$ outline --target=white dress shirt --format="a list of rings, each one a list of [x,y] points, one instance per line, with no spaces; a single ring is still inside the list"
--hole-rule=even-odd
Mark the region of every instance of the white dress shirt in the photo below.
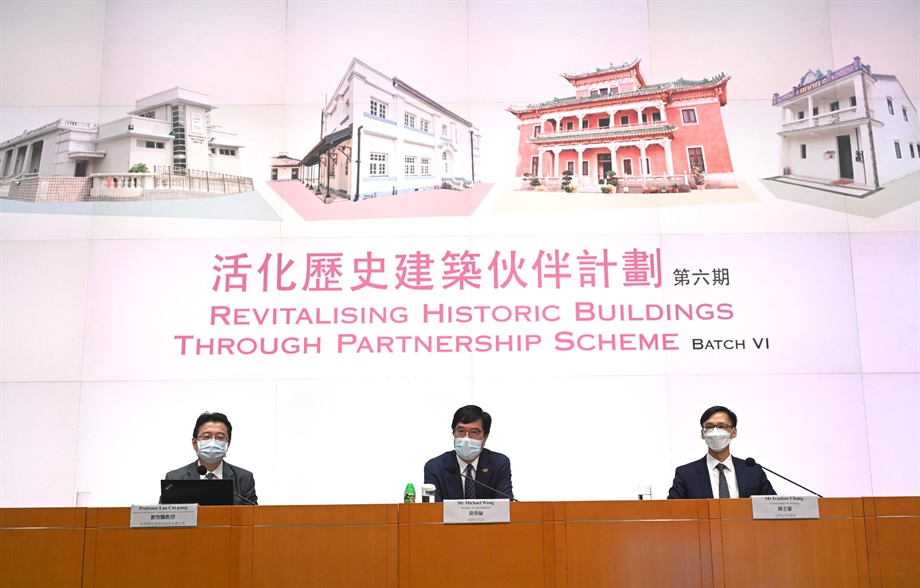
[[[724,463],[725,467],[724,471],[728,486],[729,493],[731,498],[739,498],[739,492],[736,475],[734,469],[733,462],[730,455],[726,458],[724,462],[720,462],[709,453],[707,452],[706,458],[707,466],[709,470],[713,495],[714,499],[719,497],[719,470],[716,466],[720,463]]]

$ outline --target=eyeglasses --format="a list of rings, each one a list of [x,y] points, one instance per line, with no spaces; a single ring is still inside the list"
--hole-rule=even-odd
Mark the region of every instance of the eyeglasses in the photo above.
[[[725,432],[730,432],[734,427],[730,425],[724,424],[720,424],[718,425],[704,425],[701,429],[705,432],[711,432],[715,429]]]
[[[477,429],[467,430],[460,427],[456,427],[453,432],[455,438],[461,438],[468,437],[475,440],[481,440],[484,435],[484,431]]]
[[[227,435],[220,433],[213,435],[209,433],[205,433],[197,437],[197,440],[201,441],[216,440],[222,442],[227,442],[229,439]]]

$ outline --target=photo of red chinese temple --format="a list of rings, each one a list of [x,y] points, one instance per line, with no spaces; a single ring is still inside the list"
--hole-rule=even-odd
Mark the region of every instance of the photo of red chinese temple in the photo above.
[[[521,121],[516,176],[541,178],[551,188],[567,171],[583,191],[597,191],[612,171],[617,175],[620,192],[625,188],[676,184],[696,187],[698,183],[715,188],[736,186],[720,109],[728,103],[726,87],[730,76],[723,73],[703,80],[679,80],[654,84],[647,84],[640,70],[640,59],[628,63],[601,68],[591,72],[560,74],[574,87],[575,95],[507,109]]]

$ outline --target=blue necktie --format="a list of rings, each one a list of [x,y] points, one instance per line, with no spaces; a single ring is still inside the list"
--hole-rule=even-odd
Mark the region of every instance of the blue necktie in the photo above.
[[[473,479],[473,469],[471,464],[468,464],[465,471],[465,485],[464,494],[466,499],[472,499],[476,498],[475,487],[475,483]]]

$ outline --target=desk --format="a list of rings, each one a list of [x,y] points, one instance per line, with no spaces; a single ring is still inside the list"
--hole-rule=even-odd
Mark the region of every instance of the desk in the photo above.
[[[465,586],[566,588],[620,586],[920,586],[920,497],[821,498],[819,520],[753,520],[750,500],[631,501],[512,503],[510,524],[443,525],[440,504],[200,507],[198,528],[129,529],[129,508],[0,509],[0,585],[22,587],[199,586],[203,583],[245,588],[295,586],[408,588]],[[475,577],[462,577],[463,563],[476,560]]]

